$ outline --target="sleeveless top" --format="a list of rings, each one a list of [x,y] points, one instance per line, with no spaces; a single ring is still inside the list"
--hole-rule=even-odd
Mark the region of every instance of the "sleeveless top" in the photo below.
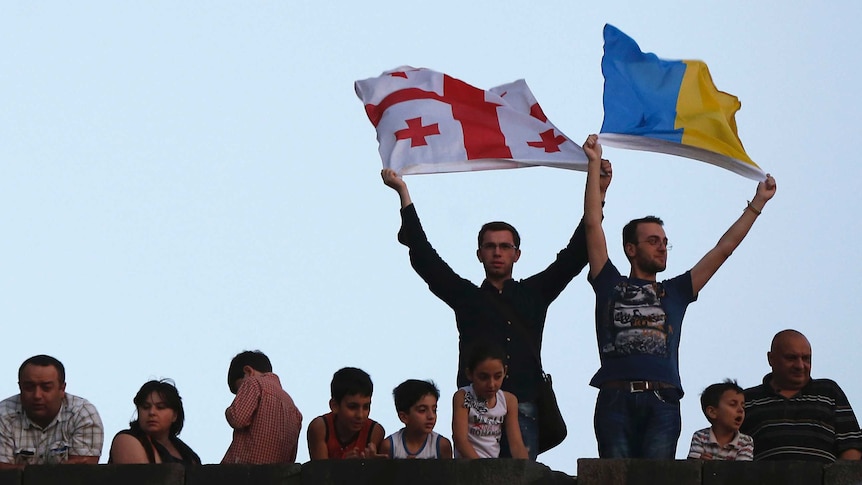
[[[399,459],[411,458],[422,459],[436,459],[440,458],[440,436],[437,432],[432,432],[427,435],[426,439],[418,451],[412,453],[408,450],[404,434],[405,428],[401,429],[387,438],[390,444],[390,452],[389,457]]]
[[[500,453],[500,442],[503,430],[503,425],[507,411],[507,404],[503,390],[498,390],[496,396],[496,405],[489,409],[486,401],[478,399],[471,384],[460,389],[465,391],[464,406],[468,411],[468,440],[480,458],[498,458]]]
[[[378,425],[374,420],[367,419],[362,429],[357,433],[347,442],[341,442],[338,437],[335,428],[335,414],[331,412],[322,416],[325,427],[325,440],[329,459],[342,459],[346,453],[355,448],[364,450],[371,440],[371,432],[374,427]]]
[[[197,465],[201,464],[200,458],[192,449],[176,436],[171,436],[170,440],[181,454],[182,458],[178,458],[171,454],[166,447],[157,442],[151,441],[146,434],[139,430],[129,429],[118,432],[117,434],[125,434],[135,437],[140,443],[144,449],[147,455],[149,463],[156,463],[153,448],[157,452],[162,463],[178,463],[186,465]],[[109,456],[108,464],[113,464],[113,458]]]

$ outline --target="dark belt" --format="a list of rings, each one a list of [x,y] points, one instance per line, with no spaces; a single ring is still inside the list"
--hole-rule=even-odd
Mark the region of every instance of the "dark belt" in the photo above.
[[[601,388],[620,389],[627,390],[631,393],[676,388],[673,385],[657,381],[637,381],[616,380],[604,382],[601,386]]]

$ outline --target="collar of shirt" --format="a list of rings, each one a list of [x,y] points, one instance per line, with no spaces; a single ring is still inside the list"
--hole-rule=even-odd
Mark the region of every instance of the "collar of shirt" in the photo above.
[[[480,289],[493,291],[497,293],[507,293],[511,290],[515,280],[511,278],[504,282],[502,290],[498,290],[493,284],[486,279],[483,282]]]
[[[733,437],[728,444],[723,447],[725,448],[739,448],[739,441],[740,435],[739,431],[736,431]],[[722,448],[718,443],[713,431],[712,427],[710,427],[709,434],[709,443],[714,444],[720,448]]]
[[[780,393],[781,390],[774,387],[772,383],[772,379],[773,373],[770,372],[764,376],[762,383],[768,391],[776,397],[780,397],[784,399],[792,399],[798,396],[805,394],[810,388],[814,382],[814,378],[809,378],[808,382],[791,397],[786,397]]]

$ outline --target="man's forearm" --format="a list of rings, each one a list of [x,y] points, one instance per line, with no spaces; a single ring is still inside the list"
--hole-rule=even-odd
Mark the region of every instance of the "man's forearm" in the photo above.
[[[600,189],[600,170],[599,165],[591,162],[588,172],[585,192],[584,211],[584,222],[587,227],[594,227],[601,224],[602,214],[602,207],[604,196]]]
[[[99,456],[69,456],[63,464],[98,464]]]
[[[759,214],[754,211],[750,207],[746,207],[742,214],[731,226],[720,239],[716,246],[725,259],[731,255],[734,250],[738,247],[751,229]]]
[[[405,186],[397,191],[401,204],[401,208],[409,206],[412,202],[409,191]]]

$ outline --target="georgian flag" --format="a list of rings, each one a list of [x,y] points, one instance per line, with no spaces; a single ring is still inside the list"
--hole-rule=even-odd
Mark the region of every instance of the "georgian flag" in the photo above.
[[[355,89],[371,122],[376,127],[380,154],[384,168],[390,168],[401,174],[414,174],[503,169],[540,165],[586,171],[586,158],[580,146],[573,142],[549,122],[523,79],[485,91],[444,74],[427,69],[403,66],[376,77],[355,82]]]

